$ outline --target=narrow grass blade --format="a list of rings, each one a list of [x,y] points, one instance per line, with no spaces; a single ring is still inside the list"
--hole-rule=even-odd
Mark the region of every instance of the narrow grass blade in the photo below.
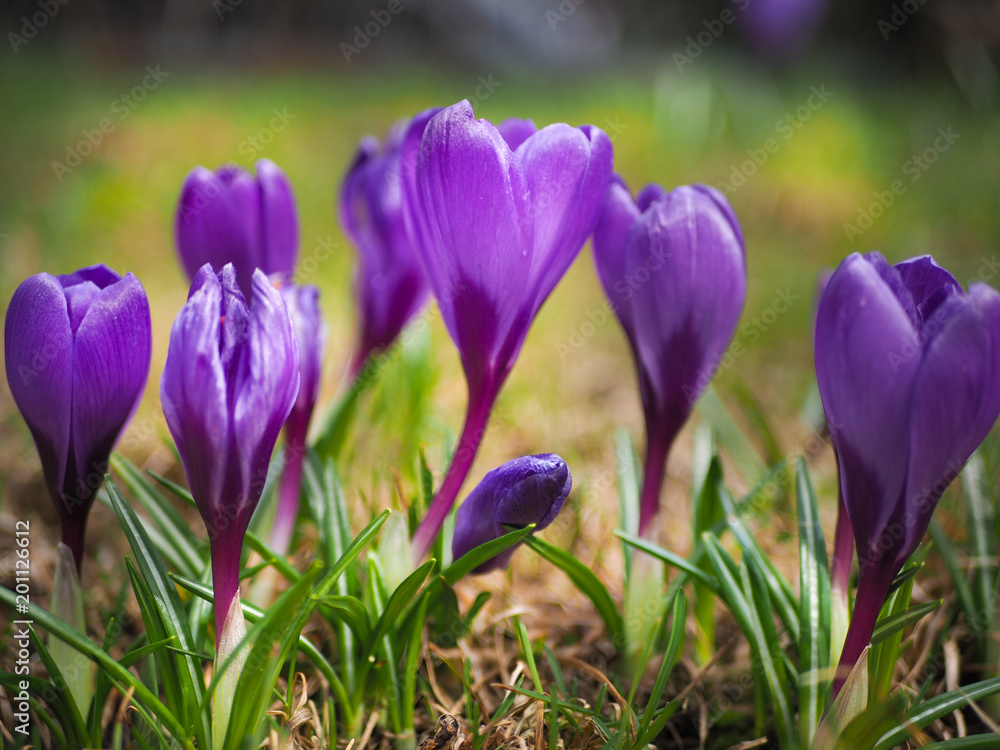
[[[176,646],[188,652],[197,651],[189,626],[189,622],[175,586],[168,574],[163,560],[149,538],[142,524],[113,481],[107,478],[106,485],[113,509],[118,517],[162,621],[165,636],[176,639]],[[204,692],[201,666],[195,659],[174,652],[181,689],[186,698],[178,707],[181,711],[180,718],[191,728],[201,747],[208,747],[209,728],[205,713],[198,709]]]
[[[469,551],[456,561],[441,571],[440,577],[450,586],[454,586],[462,578],[480,565],[496,556],[496,555],[517,544],[534,531],[536,525],[530,524],[527,526],[507,533]]]
[[[580,591],[590,598],[603,621],[609,638],[619,647],[624,644],[624,624],[616,606],[607,589],[592,571],[568,553],[534,536],[526,536],[524,541],[531,549],[563,571]]]
[[[830,634],[832,607],[832,596],[825,542],[820,521],[818,503],[804,459],[800,457],[797,466],[797,500],[799,524],[799,548],[800,578],[798,658],[799,734],[802,747],[808,748],[811,744],[820,720],[824,712],[828,680],[825,675],[830,665]]]
[[[620,508],[619,527],[626,534],[634,536],[638,534],[641,484],[639,461],[635,447],[627,431],[623,427],[615,431],[614,443],[616,462],[616,476]],[[630,579],[633,550],[627,545],[623,544],[623,555],[625,567],[625,581]]]

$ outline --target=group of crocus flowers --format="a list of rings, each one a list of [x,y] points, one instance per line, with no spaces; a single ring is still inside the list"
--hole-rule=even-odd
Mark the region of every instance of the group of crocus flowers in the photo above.
[[[490,413],[541,307],[591,236],[598,276],[631,346],[645,422],[646,450],[639,529],[651,535],[671,448],[734,335],[747,291],[743,230],[724,196],[708,186],[644,187],[635,197],[614,170],[612,141],[597,127],[476,120],[468,101],[427,111],[395,126],[383,141],[363,140],[342,184],[338,216],[360,256],[354,283],[360,316],[350,375],[357,378],[370,358],[387,349],[432,293],[460,357],[468,391],[465,424],[441,486],[413,538],[412,551],[418,561],[428,553],[455,505],[487,429]],[[239,167],[193,170],[184,183],[174,225],[179,255],[193,285],[174,323],[160,389],[163,411],[211,542],[217,653],[231,654],[245,631],[239,597],[239,570],[244,537],[262,494],[280,431],[286,436],[270,546],[280,555],[288,552],[296,519],[309,422],[319,393],[326,335],[317,288],[295,283],[299,223],[290,182],[274,163],[262,159],[254,176]],[[896,573],[919,542],[941,493],[993,424],[1000,408],[1000,297],[982,284],[965,294],[951,276],[927,257],[891,266],[874,253],[845,259],[822,294],[816,323],[816,363],[820,388],[839,462],[843,505],[861,561],[860,590],[842,661],[849,668],[870,638],[878,611]],[[6,365],[11,391],[35,438],[50,494],[59,508],[64,540],[80,565],[86,516],[115,441],[142,394],[150,362],[150,315],[144,291],[136,279],[97,265],[60,278],[41,274],[25,281],[12,299],[6,322]],[[457,511],[451,551],[457,557],[515,527],[551,524],[565,503],[573,480],[561,457],[545,453],[516,459],[488,473]],[[479,572],[505,566],[511,551],[480,566]]]

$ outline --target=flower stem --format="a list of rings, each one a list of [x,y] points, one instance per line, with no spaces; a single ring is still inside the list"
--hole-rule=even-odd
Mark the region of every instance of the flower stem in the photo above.
[[[58,546],[50,609],[53,614],[82,633],[86,632],[82,589],[78,574],[78,567],[73,558],[73,551],[62,542]],[[94,691],[94,667],[86,656],[58,638],[49,638],[49,650],[53,660],[58,667],[82,716],[87,716]]]
[[[464,482],[472,466],[480,444],[485,434],[493,404],[496,397],[496,390],[485,397],[470,397],[461,437],[444,480],[427,513],[413,537],[412,548],[414,562],[418,563],[426,556],[453,506]]]
[[[649,531],[649,527],[658,512],[661,492],[665,477],[667,459],[672,441],[658,438],[647,430],[647,445],[643,484],[640,503],[639,535],[645,537]]]
[[[278,492],[278,502],[268,544],[271,550],[279,557],[287,555],[289,549],[299,508],[302,472],[305,455],[304,443],[296,442],[286,442],[285,451],[285,461]]]
[[[242,548],[242,534],[229,534],[218,537],[211,549],[214,598],[214,612],[216,631],[216,655],[214,667],[216,671],[221,670],[228,659],[246,635],[246,628],[239,595],[239,567]],[[226,735],[238,680],[246,658],[245,648],[228,667],[216,687],[212,697],[212,723],[213,747],[217,750],[222,750]]]
[[[861,573],[854,609],[835,677],[831,697],[831,705],[864,649],[869,645],[879,615],[895,575],[893,566],[882,564]]]
[[[849,625],[850,615],[850,604],[849,600],[850,580],[854,549],[853,529],[841,494],[839,501],[838,516],[836,527],[831,568],[832,609],[831,616],[831,663],[838,662]]]

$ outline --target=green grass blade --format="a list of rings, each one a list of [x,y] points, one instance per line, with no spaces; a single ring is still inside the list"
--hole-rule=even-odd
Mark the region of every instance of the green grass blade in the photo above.
[[[906,627],[918,621],[928,614],[939,608],[943,602],[941,599],[917,605],[900,612],[896,612],[879,620],[874,630],[871,640],[873,646],[877,645],[898,634]]]
[[[144,474],[141,470],[120,454],[114,453],[111,459],[111,464],[146,512],[163,533],[175,555],[174,559],[182,563],[177,566],[178,572],[191,576],[197,576],[206,564],[208,555],[208,545],[196,536],[190,524]]]
[[[619,519],[619,528],[626,534],[634,536],[638,534],[641,482],[639,459],[634,445],[627,431],[623,428],[618,428],[615,433],[614,444],[616,463],[616,477],[618,490],[620,514]],[[625,581],[630,578],[633,552],[627,544],[623,544],[623,556],[625,568]]]
[[[501,536],[475,548],[464,554],[461,558],[442,570],[440,576],[448,586],[454,586],[459,580],[473,571],[477,567],[518,543],[531,533],[536,528],[533,523],[523,528],[508,532]]]
[[[620,530],[614,533],[628,545],[642,551],[695,578],[715,592],[719,590],[719,582],[704,570],[690,561],[673,552],[645,539],[625,533]]]
[[[799,525],[800,596],[798,609],[800,628],[798,643],[799,730],[802,747],[808,748],[812,742],[824,711],[827,679],[825,674],[830,665],[830,633],[832,609],[832,596],[825,542],[821,525],[817,498],[804,460],[800,457],[797,464],[797,501]]]
[[[134,699],[143,703],[164,725],[186,750],[194,750],[190,732],[186,730],[173,713],[133,674],[81,633],[37,605],[29,604],[25,617],[33,621],[52,635],[71,645],[107,671],[111,677],[134,692]],[[16,594],[0,585],[0,600],[12,608],[16,605]]]
[[[524,541],[531,549],[563,571],[580,591],[590,598],[603,621],[609,638],[619,649],[624,643],[624,624],[616,606],[607,589],[592,571],[568,553],[534,536],[526,536]]]
[[[978,614],[972,591],[966,571],[962,566],[953,543],[936,519],[932,516],[928,529],[931,538],[940,555],[948,573],[967,623],[970,623],[980,654],[985,654],[985,640],[983,631],[976,629],[975,625],[978,621]]]
[[[389,597],[364,648],[364,654],[372,654],[380,640],[384,638],[390,631],[392,627],[402,616],[405,610],[411,603],[425,581],[430,571],[437,563],[433,560],[428,560],[406,578]]]
[[[977,636],[987,631],[995,618],[998,560],[994,512],[990,488],[986,475],[981,453],[977,450],[969,460],[962,471],[962,488],[966,501],[972,560],[971,585],[976,611],[991,614],[990,621],[983,623],[978,618],[969,624],[978,629]]]
[[[755,656],[764,679],[780,747],[787,750],[797,747],[792,703],[789,688],[789,678],[782,659],[783,652],[774,623],[769,590],[765,577],[752,556],[744,556],[741,560],[741,574],[744,593],[748,602],[751,630],[747,635],[755,652]]]
[[[76,701],[69,686],[69,681],[33,627],[29,625],[28,627],[35,650],[40,660],[48,673],[50,681],[50,691],[53,691],[55,702],[65,701],[66,705],[65,715],[68,720],[62,725],[68,742],[77,741],[84,742],[87,735],[85,724]]]
[[[1000,677],[971,684],[927,700],[907,712],[905,723],[881,736],[875,744],[873,750],[889,750],[906,741],[914,731],[923,729],[938,719],[973,702],[995,695],[1000,694]]]
[[[165,635],[176,639],[175,645],[185,651],[193,652],[197,651],[189,625],[189,620],[181,603],[176,587],[170,578],[162,558],[150,540],[142,524],[113,481],[108,478],[106,484],[109,497],[130,545],[143,578],[148,586],[163,625]],[[210,734],[206,713],[200,710],[204,689],[201,665],[194,659],[183,654],[174,653],[181,690],[186,697],[178,707],[181,711],[179,718],[191,728],[201,747],[207,747]]]

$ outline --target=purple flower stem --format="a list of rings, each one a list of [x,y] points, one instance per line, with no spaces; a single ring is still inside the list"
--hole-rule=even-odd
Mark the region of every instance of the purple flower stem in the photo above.
[[[870,642],[879,614],[895,576],[893,567],[883,564],[875,563],[872,568],[861,574],[855,605],[833,685],[831,700],[835,699],[861,654]]]
[[[214,606],[214,614],[216,634],[216,648],[219,649],[225,629],[226,620],[233,603],[239,596],[239,571],[242,548],[242,533],[226,533],[219,536],[211,546],[211,558],[213,578]]]
[[[296,444],[285,443],[285,461],[278,492],[278,502],[268,544],[272,552],[280,557],[286,555],[289,549],[299,509],[302,471],[305,454],[305,445],[300,442]]]
[[[486,397],[474,397],[470,395],[465,421],[459,442],[444,480],[427,513],[417,530],[412,540],[413,561],[419,562],[426,556],[453,506],[464,482],[472,466],[480,444],[485,434],[493,404],[496,398],[497,389],[490,389]]]
[[[61,529],[62,543],[66,545],[72,553],[78,576],[82,568],[82,560],[84,548],[86,529],[86,514],[83,514],[81,519],[74,519],[70,516],[66,516],[61,519]]]
[[[847,597],[850,587],[850,577],[853,559],[854,546],[853,529],[841,494],[839,496],[838,515],[835,534],[831,568],[831,584],[834,595],[838,597]]]
[[[659,509],[661,491],[665,477],[666,465],[671,444],[670,440],[663,440],[651,435],[647,440],[647,445],[643,484],[640,505],[639,535],[643,537],[647,536],[649,528]]]

